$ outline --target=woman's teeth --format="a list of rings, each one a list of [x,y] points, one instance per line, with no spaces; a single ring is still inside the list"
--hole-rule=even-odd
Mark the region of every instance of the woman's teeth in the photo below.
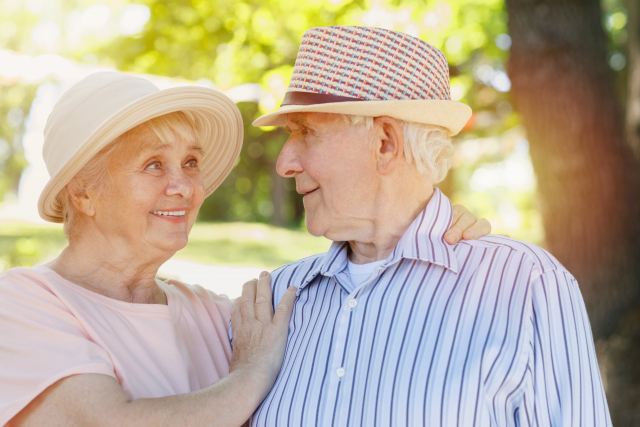
[[[156,215],[171,216],[184,216],[186,213],[186,211],[151,211],[151,213]]]

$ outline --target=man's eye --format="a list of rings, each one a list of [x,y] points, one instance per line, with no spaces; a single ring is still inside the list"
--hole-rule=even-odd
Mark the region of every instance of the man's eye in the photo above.
[[[191,160],[186,163],[186,166],[189,167],[197,167],[197,162],[194,158],[194,160]]]
[[[150,169],[159,169],[160,167],[160,163],[158,162],[154,162],[150,164],[145,168]]]
[[[305,136],[309,134],[309,130],[308,129],[304,129],[301,131],[302,135],[306,135]]]

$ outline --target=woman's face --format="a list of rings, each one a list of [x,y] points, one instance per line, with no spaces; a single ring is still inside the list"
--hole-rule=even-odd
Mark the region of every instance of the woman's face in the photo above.
[[[151,130],[141,128],[132,130],[131,140],[135,140],[138,148],[132,151],[126,149],[118,150],[115,156],[110,160],[109,169],[112,179],[110,189],[105,196],[96,201],[96,214],[94,218],[103,235],[111,239],[119,239],[120,243],[147,252],[174,252],[183,248],[188,242],[188,235],[204,198],[204,188],[199,169],[202,153],[201,147],[179,138],[164,145]]]

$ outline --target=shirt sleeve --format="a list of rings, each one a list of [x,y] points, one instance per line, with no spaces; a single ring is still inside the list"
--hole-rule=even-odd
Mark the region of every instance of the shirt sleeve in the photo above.
[[[10,270],[0,277],[0,385],[0,426],[4,426],[36,397],[48,387],[59,380],[72,375],[94,373],[116,377],[110,358],[104,349],[92,342],[78,321],[63,303],[44,285],[28,275]]]
[[[583,299],[576,280],[566,270],[549,270],[541,275],[532,283],[533,315],[533,324],[532,351],[534,405],[531,422],[535,426],[611,426],[610,416],[596,357],[592,333]]]

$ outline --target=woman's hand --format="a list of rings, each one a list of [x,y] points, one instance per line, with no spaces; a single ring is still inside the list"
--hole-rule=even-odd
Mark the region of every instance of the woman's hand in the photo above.
[[[272,305],[271,276],[266,272],[262,272],[259,279],[250,281],[244,284],[242,296],[235,300],[231,319],[233,338],[233,351],[230,366],[230,372],[246,372],[256,388],[264,390],[264,398],[273,385],[282,365],[288,335],[289,323],[296,295],[296,287],[290,287],[285,293],[274,314]]]
[[[479,219],[462,205],[458,204],[453,204],[453,213],[452,224],[449,230],[445,235],[445,241],[450,244],[454,244],[460,241],[461,239],[470,240],[476,239],[488,234],[491,232],[491,224],[484,218]]]

